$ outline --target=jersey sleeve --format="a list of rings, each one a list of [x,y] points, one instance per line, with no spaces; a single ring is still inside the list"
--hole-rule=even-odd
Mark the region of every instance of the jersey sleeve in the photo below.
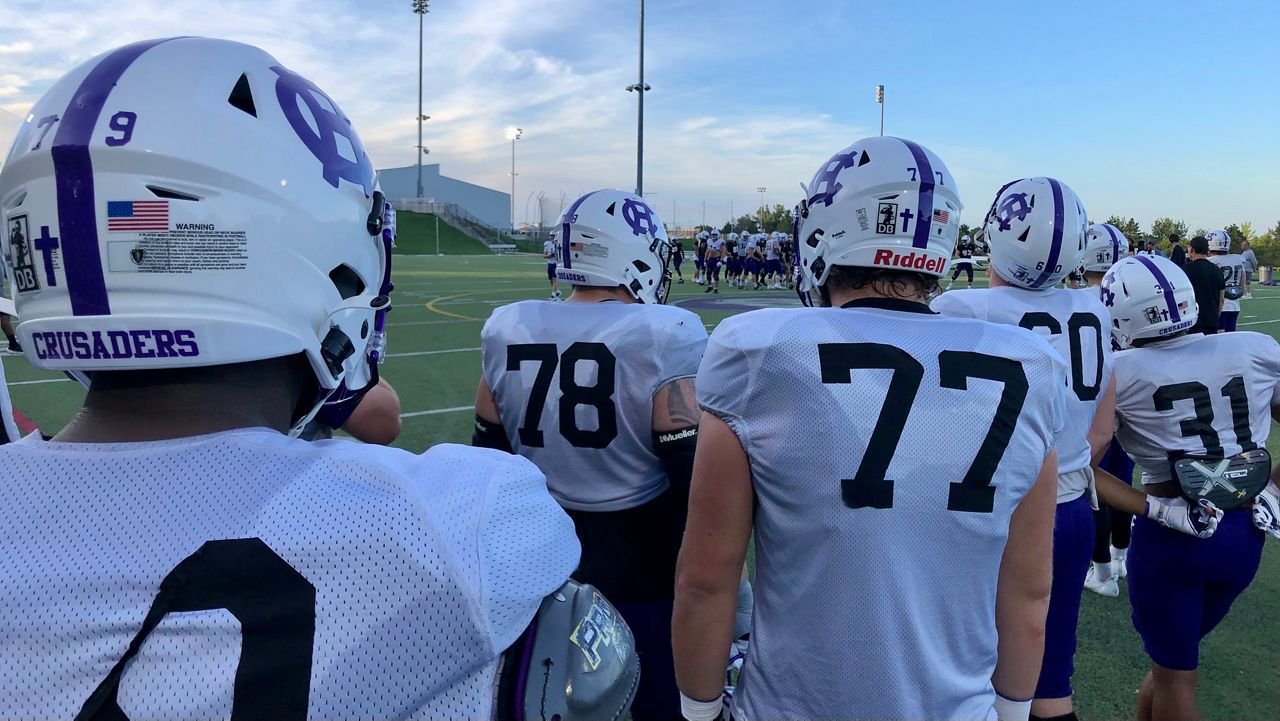
[[[1266,382],[1272,384],[1272,390],[1270,404],[1272,408],[1280,406],[1280,342],[1271,336],[1259,333],[1259,340],[1257,358]]]
[[[719,324],[707,341],[706,352],[697,371],[696,393],[699,406],[721,419],[733,430],[745,447],[751,434],[744,419],[745,405],[751,397],[754,375],[751,371],[748,353],[740,344],[739,320],[750,313],[727,319]],[[742,382],[746,378],[745,388]]]
[[[494,650],[500,652],[510,646],[529,624],[545,596],[551,594],[567,580],[580,561],[580,546],[571,520],[549,494],[545,477],[534,464],[520,456],[484,451],[493,461],[479,529],[479,549],[482,585],[481,600]]]
[[[661,370],[654,392],[673,380],[696,376],[708,342],[708,335],[700,317],[693,313],[682,312],[678,318],[665,322],[665,328],[661,329],[665,336],[665,343],[661,350]]]
[[[964,300],[965,294],[962,290],[939,294],[930,304],[930,309],[936,313],[950,317],[971,318],[978,317],[969,303]]]

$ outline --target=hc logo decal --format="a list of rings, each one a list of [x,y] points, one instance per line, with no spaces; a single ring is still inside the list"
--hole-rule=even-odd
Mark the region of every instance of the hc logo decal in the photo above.
[[[1023,221],[1031,211],[1025,193],[1014,193],[1006,197],[999,207],[997,217],[999,230],[1011,230],[1011,221],[1015,215],[1018,221]]]
[[[829,159],[814,179],[812,190],[813,194],[809,200],[809,205],[813,205],[819,202],[823,202],[825,206],[831,206],[835,195],[844,187],[838,181],[839,173],[844,169],[855,166],[856,150],[848,153],[838,154]]]
[[[272,70],[279,76],[275,88],[277,97],[286,118],[302,142],[322,164],[324,179],[334,187],[338,187],[341,178],[363,187],[366,196],[372,195],[374,184],[374,172],[370,161],[350,122],[331,99],[309,80],[283,67],[271,66]],[[299,100],[307,109],[315,124],[310,124],[299,106]],[[353,157],[344,157],[342,150],[344,145]],[[339,142],[339,137],[345,139],[345,143]]]
[[[643,202],[635,199],[628,199],[623,203],[622,214],[623,218],[633,231],[633,235],[655,234],[658,230],[651,208]]]

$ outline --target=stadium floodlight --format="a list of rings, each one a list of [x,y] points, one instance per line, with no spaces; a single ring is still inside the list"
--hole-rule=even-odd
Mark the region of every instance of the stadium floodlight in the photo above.
[[[884,84],[876,84],[876,101],[880,107],[880,136],[884,135]]]
[[[639,5],[639,75],[638,82],[627,86],[626,91],[631,92],[636,92],[638,96],[637,152],[636,186],[635,191],[636,195],[643,197],[643,135],[644,99],[645,93],[651,90],[651,86],[644,82],[644,0],[640,0]]]
[[[512,235],[515,235],[515,197],[516,169],[516,143],[522,136],[523,132],[522,128],[510,126],[505,129],[504,134],[505,138],[511,142],[511,184],[510,207],[510,226]]]
[[[430,118],[423,114],[422,107],[423,47],[423,18],[429,12],[428,8],[429,0],[412,0],[412,9],[414,13],[419,15],[419,42],[418,75],[418,112],[417,116],[418,128],[418,142],[416,147],[420,150],[417,154],[417,174],[416,197],[423,198],[422,165],[422,157],[427,153],[422,141],[423,122]]]

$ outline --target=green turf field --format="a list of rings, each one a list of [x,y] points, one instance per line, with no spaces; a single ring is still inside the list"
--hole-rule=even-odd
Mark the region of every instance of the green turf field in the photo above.
[[[389,319],[389,357],[382,371],[399,392],[404,412],[403,434],[396,445],[416,451],[440,442],[469,441],[475,387],[480,374],[479,332],[483,320],[495,306],[519,299],[547,297],[544,260],[535,256],[447,255],[443,257],[397,256],[395,308]],[[1280,636],[1274,631],[1280,624],[1280,546],[1270,540],[1257,580],[1235,606],[1229,618],[1202,644],[1201,706],[1207,719],[1280,719]],[[1081,719],[1132,718],[1136,689],[1149,664],[1132,627],[1125,593],[1113,600],[1085,592],[1074,680]],[[84,392],[57,374],[33,370],[22,357],[6,357],[3,361],[15,406],[46,430],[55,433],[77,410]],[[1245,301],[1240,328],[1280,335],[1280,288],[1254,287],[1255,300]],[[786,291],[740,291],[726,287],[719,295],[723,301],[753,297],[768,303],[789,303],[794,296]],[[703,288],[690,282],[675,286],[672,302],[702,294]],[[709,328],[736,310],[699,311]],[[1280,458],[1280,434],[1273,433],[1268,446]],[[866,579],[874,584],[875,569],[868,569]],[[692,277],[692,263],[685,263],[686,278]],[[939,432],[945,432],[945,419],[939,419]],[[434,234],[425,236],[434,246]]]

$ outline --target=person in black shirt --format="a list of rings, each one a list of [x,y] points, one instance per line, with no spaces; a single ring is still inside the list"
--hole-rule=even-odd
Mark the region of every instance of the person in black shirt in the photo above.
[[[949,290],[963,270],[967,275],[968,288],[972,288],[974,276],[973,269],[973,257],[977,247],[969,235],[963,235],[955,247],[955,257],[952,264],[953,272],[946,288]]]
[[[1180,267],[1185,266],[1187,259],[1185,249],[1181,246],[1179,237],[1176,233],[1168,235],[1171,246],[1170,259]]]
[[[1208,253],[1208,240],[1202,236],[1197,236],[1190,241],[1190,261],[1183,266],[1184,271],[1190,279],[1195,292],[1195,298],[1199,309],[1198,322],[1189,332],[1200,332],[1207,335],[1216,334],[1219,314],[1224,300],[1225,282],[1220,268],[1207,259]]]

